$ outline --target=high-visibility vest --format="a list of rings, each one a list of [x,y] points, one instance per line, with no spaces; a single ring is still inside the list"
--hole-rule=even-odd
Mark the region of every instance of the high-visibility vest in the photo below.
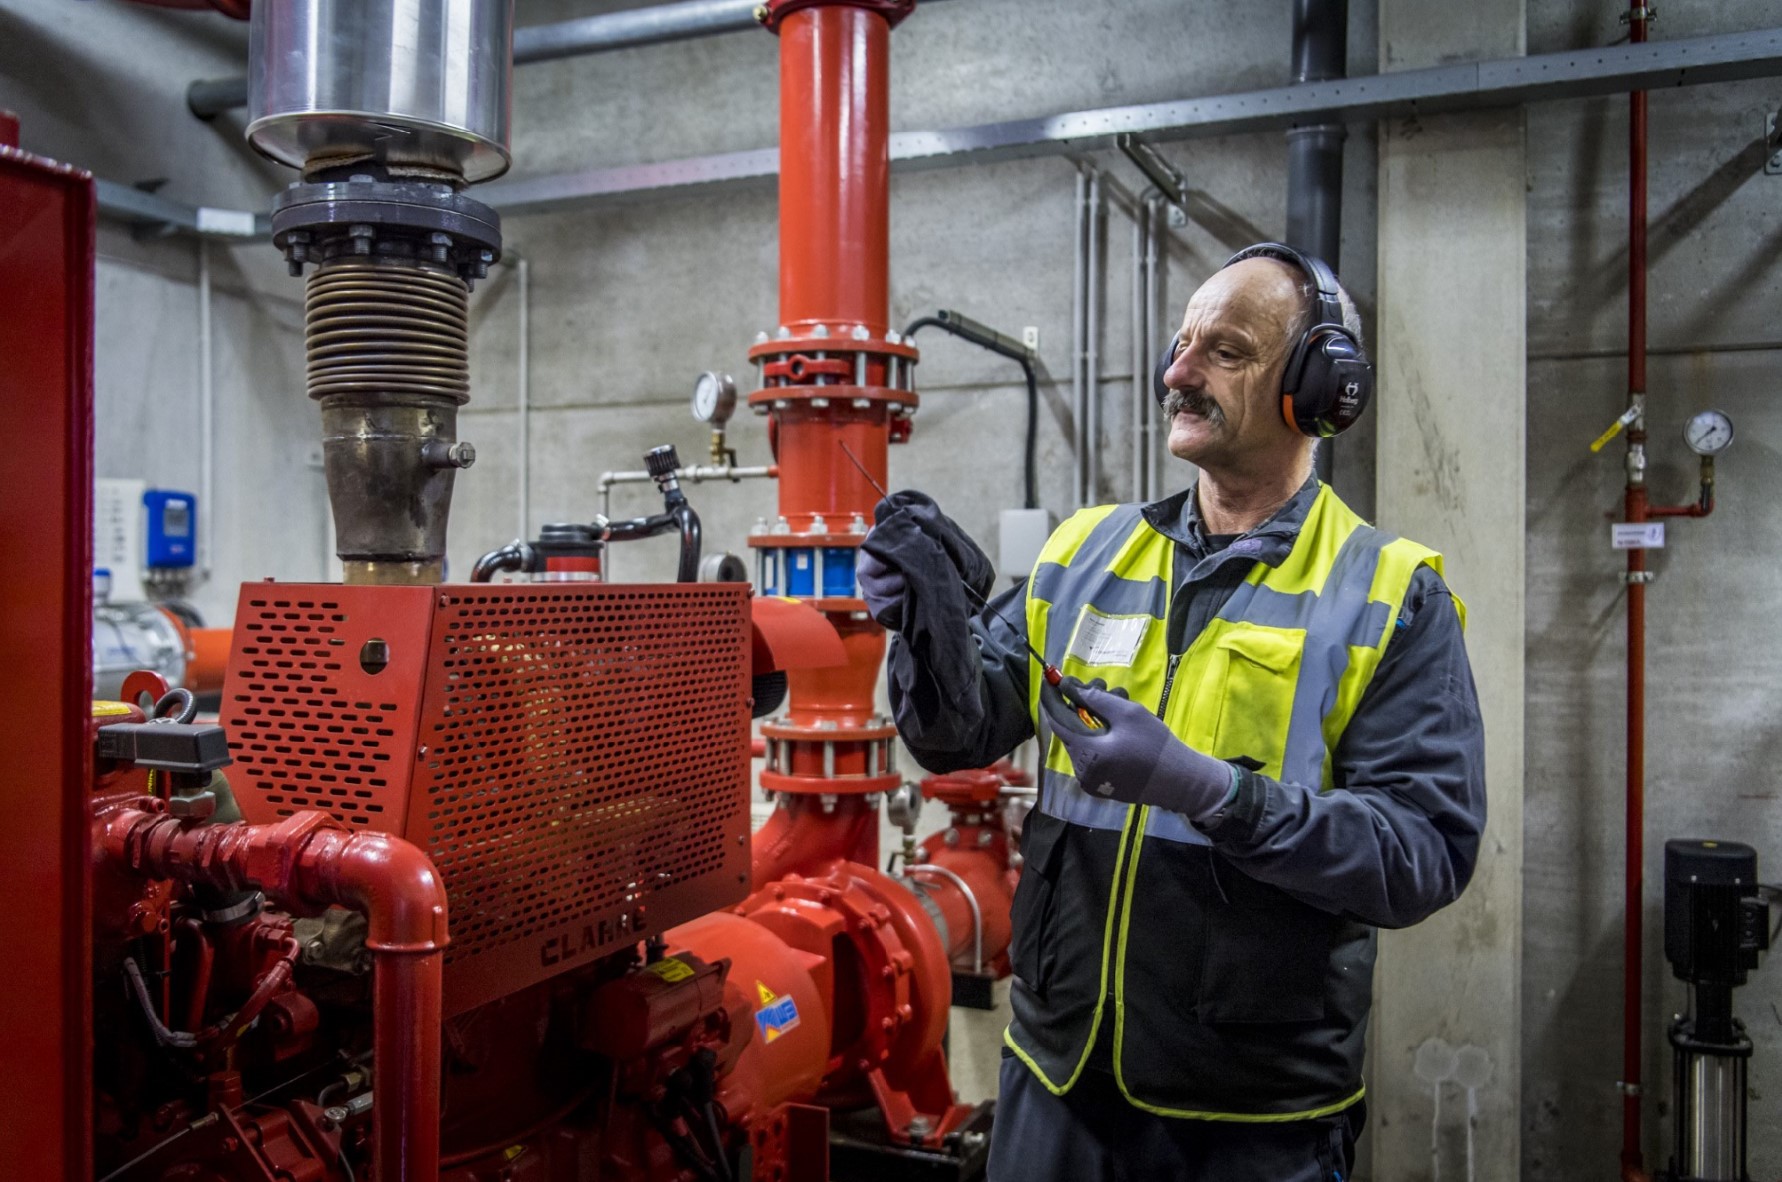
[[[1030,702],[1045,755],[1040,798],[1023,834],[1024,876],[1016,902],[1014,1012],[1006,1042],[1049,1088],[1062,1095],[1080,1077],[1103,1023],[1111,1020],[1114,1073],[1128,1101],[1151,1112],[1186,1118],[1255,1121],[1298,1120],[1339,1111],[1361,1098],[1362,1047],[1370,999],[1375,932],[1242,874],[1179,812],[1129,805],[1085,792],[1038,708],[1041,665],[1031,661]],[[1326,792],[1333,788],[1331,755],[1379,665],[1417,568],[1442,569],[1440,554],[1368,526],[1327,487],[1321,488],[1288,555],[1274,568],[1259,561],[1183,654],[1170,654],[1166,637],[1176,543],[1143,521],[1138,504],[1079,511],[1052,535],[1029,582],[1025,618],[1030,641],[1067,675],[1102,679],[1155,710],[1185,744],[1272,778]]]

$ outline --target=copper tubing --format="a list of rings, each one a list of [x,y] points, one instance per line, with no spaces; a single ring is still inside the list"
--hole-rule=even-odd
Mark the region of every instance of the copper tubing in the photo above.
[[[448,269],[407,260],[380,260],[355,256],[330,259],[312,273],[306,289],[306,334],[309,395],[319,400],[335,394],[403,394],[449,398],[462,405],[469,397],[467,288],[461,278]]]
[[[1645,551],[1637,548],[1627,550],[1627,646],[1624,973],[1624,1010],[1622,1090],[1623,1126],[1620,1172],[1623,1182],[1645,1182],[1641,1122],[1643,983],[1644,697],[1645,647]],[[1629,157],[1628,387],[1630,404],[1640,406],[1646,393],[1647,149],[1647,96],[1642,90],[1630,94]],[[1629,457],[1625,504],[1626,520],[1633,524],[1646,521],[1647,493],[1644,482],[1644,416],[1636,418],[1628,434]],[[1646,42],[1648,10],[1641,0],[1631,0],[1629,15],[1632,42]]]
[[[164,814],[125,808],[108,821],[101,852],[149,878],[167,878],[234,891],[258,888],[276,905],[296,914],[314,914],[335,905],[364,913],[369,923],[366,945],[374,957],[373,1179],[377,1182],[437,1182],[439,1167],[442,969],[448,939],[445,888],[437,870],[424,852],[402,839],[379,833],[351,832],[323,813],[301,812],[274,825],[189,825]]]

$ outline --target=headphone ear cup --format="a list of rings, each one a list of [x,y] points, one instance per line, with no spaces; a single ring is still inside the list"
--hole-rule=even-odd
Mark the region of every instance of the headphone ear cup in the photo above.
[[[1178,343],[1172,339],[1160,356],[1156,364],[1153,375],[1153,395],[1160,408],[1166,403],[1170,392],[1165,380],[1165,374],[1173,362]]]
[[[1371,400],[1374,383],[1373,367],[1352,336],[1340,328],[1328,326],[1314,329],[1312,338],[1304,343],[1304,356],[1300,365],[1298,379],[1291,397],[1284,399],[1284,410],[1290,401],[1294,426],[1304,435],[1322,438],[1338,435],[1361,417]]]

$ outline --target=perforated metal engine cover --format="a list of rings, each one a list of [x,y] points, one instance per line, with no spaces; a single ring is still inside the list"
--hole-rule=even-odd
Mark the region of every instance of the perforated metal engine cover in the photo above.
[[[228,773],[247,819],[264,823],[306,808],[322,809],[350,825],[401,835],[430,853],[448,885],[451,940],[446,969],[447,1011],[459,1013],[745,897],[748,871],[749,613],[747,585],[463,585],[388,587],[256,583],[243,586],[221,714],[237,764]],[[386,664],[361,664],[373,640],[382,641]]]

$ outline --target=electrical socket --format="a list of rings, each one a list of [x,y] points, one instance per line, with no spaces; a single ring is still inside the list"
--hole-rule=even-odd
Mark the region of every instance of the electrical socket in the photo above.
[[[1022,339],[1024,347],[1031,353],[1037,353],[1040,345],[1040,329],[1036,326],[1025,326],[1022,331]]]

